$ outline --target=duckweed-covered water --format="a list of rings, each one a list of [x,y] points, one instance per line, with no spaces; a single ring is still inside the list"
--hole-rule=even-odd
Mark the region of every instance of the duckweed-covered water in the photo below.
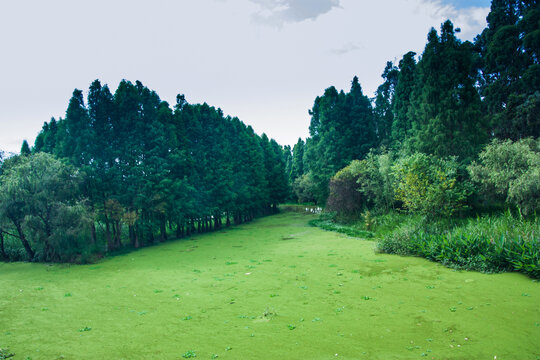
[[[537,282],[517,273],[489,275],[472,272],[457,272],[424,259],[374,254],[374,242],[321,230],[307,225],[312,216],[299,213],[286,213],[257,220],[249,224],[144,249],[87,266],[71,266],[21,263],[0,264],[0,347],[8,347],[19,359],[181,359],[195,356],[199,359],[504,359],[537,359],[540,355],[540,288]]]

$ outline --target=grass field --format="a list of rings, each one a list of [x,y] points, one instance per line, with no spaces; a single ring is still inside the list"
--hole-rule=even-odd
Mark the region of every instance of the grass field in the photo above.
[[[538,282],[517,273],[488,275],[472,272],[457,272],[425,259],[374,254],[374,243],[306,225],[313,216],[296,213],[285,213],[257,220],[249,224],[173,242],[108,259],[94,265],[72,266],[21,263],[0,264],[0,348],[8,347],[17,359],[180,359],[192,357],[199,359],[411,359],[540,359],[540,288]]]

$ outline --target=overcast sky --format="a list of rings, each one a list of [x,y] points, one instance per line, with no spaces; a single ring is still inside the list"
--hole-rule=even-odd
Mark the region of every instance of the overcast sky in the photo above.
[[[174,104],[176,94],[184,93],[189,103],[206,102],[252,126],[259,135],[264,132],[282,144],[292,144],[308,135],[309,114],[314,98],[331,85],[348,90],[353,76],[358,75],[365,94],[371,97],[382,80],[380,76],[388,60],[398,60],[408,51],[422,52],[430,27],[438,28],[447,17],[462,29],[460,38],[471,41],[485,26],[490,0],[152,0],[95,0],[87,2],[72,0],[1,0],[0,5],[0,149],[19,152],[23,138],[32,144],[44,121],[64,116],[73,88],[86,90],[94,79],[99,79],[114,91],[121,79],[138,80],[158,93],[162,99]]]

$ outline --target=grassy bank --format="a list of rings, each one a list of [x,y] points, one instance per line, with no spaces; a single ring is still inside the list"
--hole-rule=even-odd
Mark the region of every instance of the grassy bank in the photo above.
[[[0,348],[9,348],[15,359],[181,359],[195,356],[199,359],[277,359],[494,359],[537,359],[540,335],[539,284],[520,274],[487,275],[475,272],[459,272],[420,258],[374,253],[375,243],[312,227],[306,224],[316,216],[299,213],[285,213],[256,220],[252,223],[157,246],[103,260],[99,264],[66,266],[29,263],[0,263]]]
[[[378,240],[377,251],[385,253],[412,256],[419,256],[442,263],[452,268],[480,271],[489,273],[515,271],[524,273],[535,279],[540,278],[540,222],[537,217],[525,219],[507,212],[503,214],[485,216],[474,218],[428,221],[422,216],[392,212],[379,216],[364,213],[360,218],[341,219],[325,214],[310,223],[326,230],[341,232],[351,236],[366,238],[374,237]]]

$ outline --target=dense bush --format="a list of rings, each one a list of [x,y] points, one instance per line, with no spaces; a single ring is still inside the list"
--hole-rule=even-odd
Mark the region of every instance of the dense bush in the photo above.
[[[523,272],[534,278],[540,278],[540,223],[537,218],[530,221],[519,220],[508,213],[498,217],[486,217],[469,220],[461,224],[450,226],[446,223],[427,223],[408,224],[385,236],[379,241],[377,248],[380,252],[424,257],[431,260],[440,262],[446,265],[458,268],[488,272],[515,271]]]
[[[395,200],[395,177],[392,169],[393,163],[392,155],[388,153],[377,154],[372,151],[356,167],[357,181],[359,190],[363,195],[367,204],[372,208],[379,210],[389,210],[394,206]]]
[[[410,212],[425,215],[429,217],[450,217],[456,212],[465,208],[465,202],[471,191],[471,186],[460,178],[458,174],[459,165],[455,157],[451,157],[443,159],[421,153],[417,153],[398,160],[393,168],[396,179],[396,199],[402,202],[404,207]]]
[[[37,261],[58,261],[65,262],[78,261],[84,253],[89,251],[92,246],[90,234],[90,225],[92,221],[83,202],[78,198],[81,175],[73,168],[63,163],[50,154],[41,153],[30,156],[21,156],[2,167],[4,171],[0,178],[0,228],[10,234],[8,238],[15,238],[20,242],[6,241],[4,256],[11,260],[20,260],[22,248],[26,253],[25,259]]]
[[[497,197],[505,201],[508,205],[516,207],[526,215],[532,213],[540,207],[540,139],[524,139],[516,142],[495,140],[480,153],[478,163],[475,162],[468,167],[472,180],[478,184],[485,199],[493,201]]]
[[[363,206],[362,196],[358,189],[357,178],[358,180],[358,168],[361,167],[362,162],[354,159],[349,165],[336,173],[331,179],[329,183],[329,194],[326,206],[329,211],[334,211],[340,214],[344,214],[351,215],[359,212]]]
[[[294,192],[297,198],[299,203],[316,203],[315,193],[315,189],[316,185],[312,178],[311,173],[307,173],[295,179],[292,185],[293,192]]]

